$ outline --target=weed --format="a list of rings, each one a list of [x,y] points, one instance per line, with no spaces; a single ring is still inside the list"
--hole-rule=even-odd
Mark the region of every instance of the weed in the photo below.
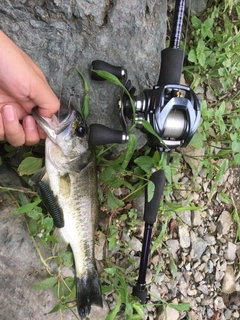
[[[213,196],[227,168],[233,163],[240,164],[239,109],[239,97],[236,89],[240,70],[239,43],[240,35],[237,22],[240,17],[240,11],[233,1],[229,1],[208,9],[205,21],[196,17],[192,17],[192,26],[187,53],[188,64],[184,68],[185,76],[195,89],[199,85],[212,88],[217,100],[210,104],[204,99],[201,104],[202,120],[198,131],[191,142],[191,147],[206,149],[203,158],[198,159],[208,180],[212,180],[209,202]],[[150,158],[148,148],[143,149],[140,155],[136,150],[136,136],[131,133],[127,148],[118,156],[112,159],[111,150],[112,146],[97,148],[97,155],[100,183],[99,192],[99,199],[101,206],[108,214],[108,227],[105,231],[107,240],[107,252],[116,252],[118,258],[126,258],[133,271],[137,269],[135,261],[131,255],[128,243],[139,224],[139,220],[136,212],[132,207],[132,200],[138,198],[147,187],[149,200],[153,197],[155,185],[149,179],[154,170],[163,169],[168,182],[164,191],[165,199],[161,201],[159,219],[161,223],[161,231],[155,236],[151,250],[151,254],[164,244],[168,230],[168,225],[174,213],[186,210],[198,210],[199,208],[191,204],[190,197],[186,196],[178,204],[173,204],[170,197],[173,191],[181,188],[178,177],[180,170],[181,154],[177,152],[171,152],[171,161],[169,166],[164,154],[161,158],[157,152]],[[61,271],[62,264],[70,268],[73,264],[71,251],[60,253],[53,257],[43,258],[39,244],[45,247],[49,247],[57,242],[53,234],[53,222],[51,217],[43,213],[37,193],[25,189],[18,191],[20,206],[14,213],[23,215],[37,251],[49,275],[47,279],[33,287],[38,290],[46,290],[51,289],[58,298],[58,303],[50,312],[59,312],[61,319],[63,310],[70,309],[78,320],[73,310],[75,295],[75,285],[72,277],[64,278]],[[115,299],[111,305],[111,310],[106,319],[143,319],[144,313],[144,308],[131,294],[130,286],[134,284],[136,277],[135,271],[128,272],[117,263],[109,253],[104,261],[104,270],[101,276],[102,290],[106,296],[113,295]],[[18,170],[19,174],[28,182],[29,176],[38,170],[42,165],[42,157],[36,156],[32,149],[24,152]],[[174,308],[181,312],[189,309],[189,303],[175,305],[155,297],[158,302],[154,305],[159,306],[159,301],[164,310],[168,307]],[[88,117],[89,107],[88,86],[82,73],[78,71],[83,80],[86,93],[84,100],[84,118]],[[19,153],[19,149],[5,144],[5,157],[11,158]],[[49,259],[58,262],[58,270],[52,274],[48,263]],[[121,83],[109,74],[101,73],[110,81],[118,85],[124,90]],[[174,277],[177,272],[177,266],[170,254],[170,267]],[[240,238],[240,222],[235,206],[233,216],[238,226],[238,238]],[[144,128],[153,134],[155,133],[148,123],[143,122]],[[221,196],[222,202],[231,202],[228,196],[222,192]],[[156,273],[153,277],[153,281],[163,267],[160,263],[156,268]],[[10,189],[1,186],[0,191]],[[230,17],[236,17],[236,21]],[[0,163],[5,160],[1,158]]]
[[[225,93],[234,88],[238,80],[240,65],[239,53],[240,46],[239,44],[240,34],[238,22],[240,13],[239,8],[237,4],[233,4],[232,7],[231,15],[225,13],[226,7],[223,5],[213,6],[207,10],[207,15],[205,21],[194,16],[191,21],[192,28],[189,45],[187,48],[187,58],[191,65],[185,67],[186,76],[192,78],[191,82],[194,87],[200,84],[206,83],[213,89],[216,94],[220,94]],[[236,21],[233,17],[236,16]]]

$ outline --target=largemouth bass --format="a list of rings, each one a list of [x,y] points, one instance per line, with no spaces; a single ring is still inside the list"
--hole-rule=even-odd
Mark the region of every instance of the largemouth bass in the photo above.
[[[76,283],[76,299],[78,311],[81,319],[85,319],[90,312],[92,304],[94,304],[102,307],[102,296],[95,263],[94,254],[94,233],[96,225],[96,219],[98,208],[97,182],[95,156],[87,141],[87,132],[85,124],[80,114],[75,109],[70,109],[68,116],[60,123],[57,117],[46,118],[39,115],[35,107],[32,112],[34,118],[47,134],[45,146],[45,165],[46,173],[43,174],[39,185],[41,192],[45,201],[43,201],[53,216],[55,223],[61,236],[67,244],[70,244],[74,256]]]

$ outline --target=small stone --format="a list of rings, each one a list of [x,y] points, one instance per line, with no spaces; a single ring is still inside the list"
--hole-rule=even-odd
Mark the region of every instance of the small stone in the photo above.
[[[225,293],[229,294],[235,291],[236,285],[236,281],[233,268],[231,265],[229,265],[226,267],[226,271],[223,279],[222,286],[222,292]]]
[[[172,255],[174,259],[174,260],[178,260],[177,252],[179,249],[180,248],[179,241],[174,239],[171,239],[166,242],[166,243],[169,248],[171,251]]]
[[[129,243],[129,247],[133,250],[137,252],[142,250],[142,244],[140,240],[133,236]]]
[[[214,264],[213,264],[212,260],[208,260],[206,264],[206,273],[207,271],[210,275],[212,273],[214,268]]]
[[[216,224],[213,222],[211,222],[209,226],[209,231],[210,233],[214,233],[216,230]]]
[[[181,282],[180,280],[179,289],[180,293],[185,297],[187,296],[189,288],[189,283],[186,282],[182,280]]]
[[[208,295],[209,292],[207,286],[204,284],[200,284],[197,288],[197,289],[206,295]]]
[[[227,211],[223,211],[218,220],[221,224],[222,228],[221,234],[224,235],[228,234],[230,228],[231,222],[231,214]]]
[[[178,320],[180,315],[178,311],[168,306],[167,306],[164,311],[163,308],[161,308],[159,313],[157,317],[157,320],[166,320],[164,319]],[[174,303],[174,302],[175,301],[171,302]],[[166,314],[166,318],[165,316]],[[175,303],[176,305],[176,302]]]
[[[232,316],[232,311],[228,309],[226,309],[224,313],[224,315],[226,319],[226,320],[230,320]]]
[[[198,159],[201,157],[203,157],[205,153],[205,148],[202,148],[196,149],[188,145],[188,146],[183,149],[180,149],[180,152],[183,151],[183,155],[184,159],[189,165],[191,168],[194,175],[196,175],[201,171],[202,167]]]
[[[72,268],[67,268],[69,267],[62,266],[61,269],[61,274],[63,278],[72,277],[74,277],[74,272]]]
[[[228,242],[228,245],[227,250],[225,256],[225,258],[228,260],[232,260],[233,262],[236,258],[236,253],[237,247],[234,243],[230,242]]]
[[[232,317],[237,318],[235,319],[239,319],[240,316],[238,311],[236,311],[232,313]]]
[[[189,248],[190,246],[190,237],[188,229],[186,226],[179,226],[179,230],[180,246],[183,248]]]
[[[151,296],[151,300],[154,301],[156,301],[157,297],[160,298],[160,293],[159,289],[155,283],[153,283],[150,288],[150,290],[153,294],[155,296]]]
[[[148,270],[147,268],[146,277],[146,281],[147,285],[149,282],[150,284],[153,278],[152,273],[149,269]]]
[[[212,89],[208,86],[206,93],[206,97],[208,101],[212,102],[217,100]]]
[[[216,244],[216,240],[214,236],[207,236],[203,239],[207,241],[208,245],[212,246]]]
[[[194,211],[193,212],[193,226],[200,226],[202,223],[202,212],[197,210],[196,210]]]
[[[190,210],[186,210],[186,211],[179,212],[178,215],[183,222],[189,226],[193,225],[192,224],[191,219],[191,212]]]
[[[225,303],[224,305],[223,298],[221,297],[217,297],[214,302],[215,308],[216,310],[220,310],[226,308]]]
[[[225,262],[221,264],[219,260],[216,267],[216,271],[215,278],[217,282],[221,281],[223,278],[224,277],[227,266],[227,263]]]
[[[106,319],[106,318],[109,313],[109,307],[104,298],[103,301],[103,307],[99,307],[95,305],[92,305],[90,314],[88,315],[89,319],[96,320],[102,320]]]
[[[197,290],[195,289],[189,289],[187,293],[189,297],[190,296],[194,296],[197,295]]]
[[[212,308],[207,308],[207,313],[208,319],[213,319],[211,318],[214,314],[214,310],[213,312]]]
[[[96,260],[103,260],[103,251],[105,244],[106,240],[106,236],[100,231],[99,232],[98,230],[96,239],[95,244],[95,256]]]
[[[195,274],[194,273],[194,278],[195,282],[199,282],[203,280],[203,276],[202,273],[197,270]]]
[[[193,261],[196,261],[200,259],[206,248],[208,244],[207,243],[207,242],[200,238],[196,238],[196,241],[193,242],[192,247],[194,252],[194,256]]]

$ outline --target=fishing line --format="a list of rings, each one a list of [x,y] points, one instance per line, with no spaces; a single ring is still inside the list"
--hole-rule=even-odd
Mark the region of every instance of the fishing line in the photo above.
[[[188,11],[187,20],[186,28],[185,37],[183,51],[186,52],[187,41],[188,33],[189,26],[190,22],[190,14],[191,12],[192,0],[190,0],[189,3]],[[183,67],[184,61],[184,57],[183,55],[182,65]]]
[[[190,20],[191,8],[192,4],[192,0],[190,0],[188,10],[187,22],[186,29],[185,37],[184,46],[184,52],[186,48],[187,36],[188,38],[188,32]]]
[[[61,108],[61,103],[63,87],[64,73],[64,69],[66,62],[66,53],[67,43],[69,31],[70,26],[69,26],[67,22],[65,22],[66,24],[66,29],[64,30],[63,41],[64,42],[63,45],[62,63],[62,64],[60,72],[60,89],[59,96],[60,104],[60,108],[58,111],[58,118],[60,118]],[[73,0],[70,0],[70,2],[69,4],[71,9],[72,1]],[[63,8],[63,1],[61,1],[61,8]],[[50,10],[48,6],[48,1],[46,1],[47,5],[47,9]],[[58,31],[56,27],[56,32]]]

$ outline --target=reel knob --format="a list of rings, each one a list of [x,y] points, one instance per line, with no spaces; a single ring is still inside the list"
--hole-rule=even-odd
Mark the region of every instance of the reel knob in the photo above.
[[[88,140],[90,144],[95,145],[103,145],[117,143],[122,143],[127,142],[129,138],[127,134],[126,135],[124,131],[116,130],[112,129],[100,124],[91,124],[89,127],[89,138]]]
[[[93,80],[100,81],[104,81],[105,79],[98,75],[94,70],[98,71],[99,70],[106,71],[114,75],[120,80],[125,79],[126,77],[126,72],[122,67],[118,66],[114,66],[104,61],[100,60],[95,60],[93,61],[92,62],[92,66],[91,77]]]

